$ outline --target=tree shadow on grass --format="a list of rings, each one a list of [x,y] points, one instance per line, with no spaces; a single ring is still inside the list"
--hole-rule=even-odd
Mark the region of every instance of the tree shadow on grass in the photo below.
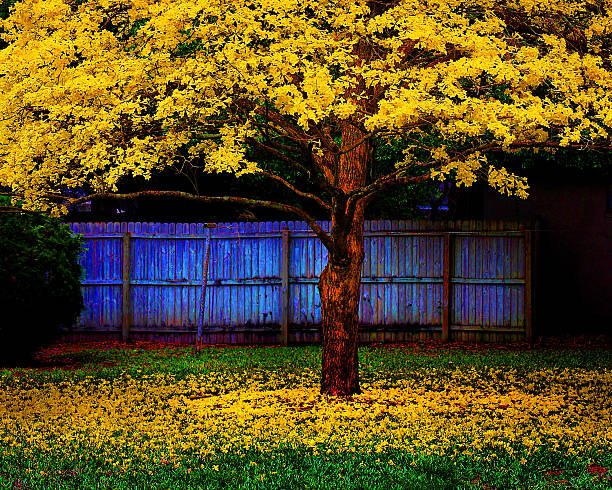
[[[122,353],[118,355],[117,351],[92,349],[91,347],[68,344],[54,344],[47,347],[43,347],[32,355],[4,362],[0,362],[0,368],[10,369],[14,368],[40,370],[45,371],[54,369],[71,370],[94,366],[101,368],[106,368],[115,366],[122,363],[129,356]]]

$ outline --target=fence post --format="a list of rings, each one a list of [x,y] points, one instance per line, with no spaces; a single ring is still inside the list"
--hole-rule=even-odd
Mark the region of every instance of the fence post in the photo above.
[[[443,288],[442,295],[443,299],[442,320],[442,331],[441,338],[442,342],[449,342],[450,318],[450,297],[451,299],[450,290],[451,285],[450,282],[450,269],[451,247],[451,237],[449,232],[445,232],[443,237],[444,241],[443,254]]]
[[[533,234],[532,230],[525,230],[524,235],[525,247],[525,281],[524,302],[526,337],[527,342],[533,342],[532,308],[533,285],[532,281],[533,253]]]
[[[287,346],[288,342],[288,314],[289,292],[289,238],[290,240],[289,230],[285,228],[281,231],[282,241],[282,247],[281,251],[282,255],[281,260],[281,342],[282,346]]]
[[[122,312],[122,341],[127,343],[129,336],[129,332],[131,320],[130,315],[130,249],[131,233],[123,233],[123,258],[122,281],[122,291],[123,295]]]

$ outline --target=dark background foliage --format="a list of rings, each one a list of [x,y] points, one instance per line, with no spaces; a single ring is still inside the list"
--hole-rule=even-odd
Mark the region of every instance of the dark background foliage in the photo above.
[[[81,268],[77,261],[81,250],[81,240],[72,235],[68,227],[56,220],[42,215],[17,212],[0,212],[0,310],[2,314],[0,325],[0,365],[13,363],[25,359],[42,345],[57,339],[63,327],[71,327],[82,308],[83,302],[80,288]]]

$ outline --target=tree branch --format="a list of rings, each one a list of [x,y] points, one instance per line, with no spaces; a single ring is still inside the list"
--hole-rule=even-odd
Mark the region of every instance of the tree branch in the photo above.
[[[254,105],[256,104],[251,102],[243,104],[255,112],[259,115],[272,122],[274,127],[282,129],[288,137],[303,147],[307,147],[308,143],[314,138],[305,132],[298,126],[292,123],[287,117],[268,107],[267,109],[261,105]]]
[[[266,142],[273,142],[273,143],[277,149],[299,153],[302,149],[299,147],[286,145],[273,140],[274,138],[283,137],[287,137],[279,132],[278,133],[278,128],[266,123],[257,122],[252,120],[251,123],[259,129],[261,135],[266,138]],[[268,130],[271,130],[275,132],[277,136],[270,137]],[[262,128],[266,130],[265,132],[261,131]]]
[[[286,116],[267,106],[262,105],[250,100],[241,100],[237,106],[246,111],[251,111],[265,119],[267,127],[288,138],[296,143],[310,156],[309,160],[315,173],[311,175],[309,170],[305,170],[308,175],[324,190],[331,192],[331,183],[326,180],[327,175],[331,169],[325,165],[325,159],[320,159],[312,158],[312,147],[316,137],[305,131]],[[329,154],[334,154],[334,150],[337,146],[331,137],[320,127],[316,128],[312,127],[319,133],[319,138],[326,148],[331,149]],[[253,120],[252,116],[246,115],[248,117]],[[256,123],[261,124],[259,121],[253,121]]]
[[[328,250],[332,250],[333,245],[330,237],[316,222],[307,212],[297,207],[271,201],[259,200],[230,196],[199,196],[185,192],[177,191],[142,191],[123,194],[105,193],[97,193],[78,198],[65,198],[67,205],[75,205],[84,202],[103,199],[128,200],[133,200],[145,197],[163,197],[180,198],[197,202],[208,203],[236,204],[251,207],[262,207],[295,214],[304,220],[310,227]]]
[[[262,150],[267,152],[284,161],[288,163],[292,166],[297,170],[307,176],[310,176],[310,171],[305,167],[294,159],[286,155],[279,150],[275,148],[265,144],[259,141],[255,138],[247,138],[246,141],[250,144],[254,145]]]
[[[327,150],[334,154],[340,154],[340,148],[333,139],[328,128],[323,127],[322,123],[317,123],[312,126],[313,127],[313,131]]]
[[[330,192],[332,191],[331,186],[322,178],[318,172],[318,166],[313,164],[312,166],[312,171],[294,159],[286,155],[279,150],[263,143],[254,138],[248,138],[247,142],[254,145],[262,150],[270,153],[278,158],[287,162],[304,175],[311,179],[313,183],[319,186],[323,190]],[[308,154],[312,157],[312,152]]]
[[[400,184],[417,184],[422,183],[430,179],[431,175],[429,172],[418,176],[406,176],[400,177],[399,174],[391,177],[389,175],[384,178],[376,180],[376,181],[350,196],[347,203],[347,207],[352,207],[360,200],[364,199],[368,200],[377,193],[392,186]]]
[[[45,198],[51,200],[66,200],[67,198],[66,196],[61,194],[55,193],[46,192],[37,196],[39,198]],[[14,197],[23,198],[25,199],[26,195],[25,193],[5,192],[0,192],[0,196]]]
[[[38,211],[30,210],[23,209],[15,206],[0,206],[0,213],[16,213],[31,214],[36,215],[45,214]]]
[[[281,183],[286,187],[299,196],[311,199],[318,203],[322,207],[330,211],[331,211],[331,207],[328,203],[324,202],[321,198],[313,194],[301,191],[295,187],[290,183],[284,179],[272,173],[268,172],[264,170],[261,170],[258,172]]]
[[[261,116],[265,117],[266,121],[270,121],[274,127],[281,128],[287,137],[293,140],[312,155],[312,144],[316,138],[306,132],[300,127],[278,112],[269,108],[265,108],[260,105],[254,108],[255,112]],[[313,167],[319,171],[319,173],[325,175],[325,169],[330,170],[325,167],[323,159],[312,159]],[[332,149],[337,146],[330,137],[329,139],[321,132],[319,132],[320,139],[325,146]]]

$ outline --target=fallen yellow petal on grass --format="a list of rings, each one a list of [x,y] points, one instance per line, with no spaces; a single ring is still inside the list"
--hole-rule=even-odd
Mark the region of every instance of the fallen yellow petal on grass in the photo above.
[[[177,379],[169,375],[146,376],[140,379],[122,376],[111,381],[86,380],[29,386],[25,383],[7,383],[0,391],[0,443],[5,448],[21,448],[27,456],[60,451],[69,456],[81,451],[94,453],[115,464],[137,457],[147,459],[151,453],[173,464],[183,454],[207,455],[240,452],[251,448],[264,451],[286,448],[347,452],[363,450],[381,453],[393,449],[429,455],[464,455],[484,458],[488,453],[531,454],[543,446],[573,454],[599,447],[609,448],[612,444],[612,405],[608,402],[612,388],[611,370],[544,369],[521,376],[501,370],[463,369],[452,373],[444,388],[430,384],[435,374],[424,372],[421,377],[372,383],[360,394],[346,400],[321,396],[312,377],[295,377],[287,388],[287,375],[279,372],[269,373],[265,379],[228,377],[225,384],[223,372]]]

